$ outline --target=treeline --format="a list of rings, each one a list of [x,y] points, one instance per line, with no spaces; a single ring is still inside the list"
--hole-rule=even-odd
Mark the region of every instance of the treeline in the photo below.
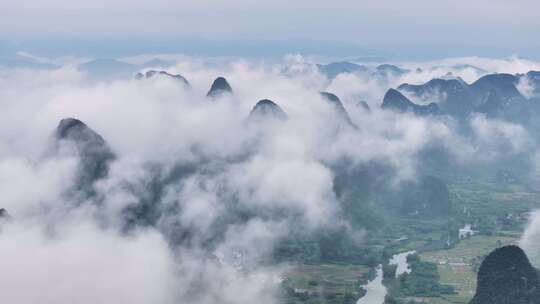
[[[400,303],[397,299],[401,298],[420,297],[438,297],[447,294],[454,294],[456,290],[451,286],[440,284],[440,277],[435,263],[427,262],[420,259],[419,254],[408,255],[407,259],[411,272],[402,274],[396,279],[395,274],[396,268],[389,264],[382,269],[388,273],[384,273],[385,282],[388,288],[388,292],[386,304],[396,303]]]

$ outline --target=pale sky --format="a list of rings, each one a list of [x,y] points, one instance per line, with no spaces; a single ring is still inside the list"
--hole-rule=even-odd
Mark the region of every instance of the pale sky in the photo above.
[[[469,55],[514,54],[532,56],[540,52],[540,0],[460,0],[448,1],[426,0],[391,1],[339,0],[332,1],[314,0],[275,0],[271,1],[241,0],[91,0],[87,1],[65,0],[1,0],[0,23],[0,46],[15,48],[33,48],[48,52],[113,52],[176,51],[196,52],[228,55],[232,53],[247,54],[251,53],[269,54],[296,50],[309,52],[340,53],[380,52],[396,55]]]

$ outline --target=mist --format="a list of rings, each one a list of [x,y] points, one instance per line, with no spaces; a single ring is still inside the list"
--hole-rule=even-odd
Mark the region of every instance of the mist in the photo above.
[[[500,59],[473,57],[399,63],[407,72],[399,76],[377,77],[347,72],[329,80],[309,57],[288,55],[276,62],[235,58],[231,60],[169,55],[175,63],[166,69],[170,74],[180,74],[190,82],[188,87],[169,77],[127,78],[99,81],[73,64],[64,62],[59,69],[4,68],[0,69],[0,193],[0,205],[10,216],[0,220],[0,267],[5,278],[0,286],[0,294],[8,303],[198,303],[280,303],[283,295],[280,286],[286,272],[295,266],[293,262],[273,259],[274,252],[288,237],[340,232],[352,238],[362,248],[369,225],[348,221],[345,195],[336,191],[336,177],[359,168],[374,169],[385,188],[394,190],[425,175],[423,154],[439,148],[456,168],[483,166],[520,159],[526,164],[525,174],[534,184],[539,150],[537,138],[522,124],[476,113],[463,121],[448,117],[424,116],[383,110],[379,107],[387,90],[403,83],[417,84],[450,74],[470,83],[491,72],[522,73],[540,69],[540,63],[515,57]],[[75,117],[101,137],[113,156],[104,159],[105,173],[89,180],[84,176],[86,152],[68,139],[58,137],[60,120]],[[523,246],[538,266],[540,247],[536,246],[540,224],[536,212],[523,236]],[[250,121],[251,109],[262,99],[271,99],[286,113],[286,120],[268,116]],[[217,76],[225,76],[234,93],[212,99],[206,94]],[[320,93],[324,90],[338,95],[351,120],[352,126]],[[534,93],[529,84],[522,83],[519,90],[529,97]],[[369,104],[370,111],[360,104],[361,100]],[[86,60],[70,58],[69,62],[82,62]],[[132,63],[138,58],[123,58]]]

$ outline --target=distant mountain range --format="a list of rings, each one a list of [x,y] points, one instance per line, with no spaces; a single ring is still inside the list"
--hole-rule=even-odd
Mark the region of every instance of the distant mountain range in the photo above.
[[[419,115],[448,115],[460,119],[465,118],[474,113],[480,113],[492,117],[528,123],[540,109],[539,97],[540,79],[540,72],[531,71],[526,74],[488,74],[469,84],[459,78],[446,79],[442,78],[433,79],[425,83],[416,85],[407,83],[399,85],[397,89],[390,89],[385,96],[382,103],[382,108],[395,110],[401,112],[412,112]],[[525,97],[517,87],[525,82],[532,87],[532,96]],[[424,105],[416,104],[412,100],[417,101]],[[431,107],[432,111],[425,108]]]
[[[330,78],[334,78],[338,75],[344,73],[358,73],[356,72],[364,73],[370,71],[368,67],[349,62],[334,62],[336,63],[331,63],[324,65],[318,64],[317,66],[320,72]]]
[[[100,80],[128,79],[132,77],[141,70],[151,68],[159,68],[161,69],[170,67],[174,65],[176,61],[168,61],[156,58],[141,64],[133,64],[114,59],[97,59],[78,65],[77,68],[86,73],[92,78]]]
[[[540,112],[540,71],[531,71],[525,74],[487,74],[470,84],[458,77],[454,77],[451,73],[424,83],[416,84],[404,83],[387,91],[381,102],[382,109],[400,112],[410,112],[420,116],[433,115],[446,115],[460,119],[464,119],[475,113],[480,113],[490,117],[496,117],[530,124]],[[139,79],[147,79],[159,76],[171,77],[189,86],[188,80],[182,75],[169,73],[165,70],[176,62],[156,58],[141,64],[133,64],[114,59],[97,59],[86,62],[77,66],[79,70],[85,72],[93,79],[99,80],[128,79],[135,77]],[[343,73],[361,74],[381,80],[400,77],[412,71],[392,64],[383,64],[376,66],[362,65],[346,61],[315,65],[319,71],[331,79]],[[21,67],[45,69],[53,69],[59,66],[37,60],[27,56],[19,56],[0,62],[0,65],[11,67]],[[214,98],[233,93],[232,87],[224,77],[217,77],[206,96]],[[337,112],[349,125],[354,125],[339,97],[334,94],[323,92],[321,96],[335,106]],[[457,69],[472,69],[479,73],[486,73],[481,68],[466,64],[456,64],[449,67]],[[522,84],[530,87],[527,97],[518,89]],[[364,102],[360,102],[361,107],[369,111],[369,106]]]
[[[455,69],[470,69],[480,74],[487,74],[470,84],[459,77],[456,77],[450,72],[445,75],[420,84],[403,83],[396,88],[389,88],[380,104],[382,109],[400,112],[410,112],[420,116],[433,115],[447,115],[459,119],[464,119],[475,113],[480,113],[490,117],[495,117],[529,124],[536,114],[540,112],[540,71],[531,71],[525,74],[514,74],[499,73],[489,74],[484,70],[469,64],[456,64],[448,67]],[[345,61],[317,65],[318,70],[331,80],[341,74],[356,74],[383,81],[400,77],[412,71],[390,64],[382,64],[374,67]],[[518,88],[523,85],[530,86],[530,93],[525,96]],[[433,67],[429,69],[435,70],[441,67]],[[418,68],[416,72],[422,72]]]
[[[402,68],[396,65],[386,63],[376,66],[359,64],[348,61],[340,61],[326,64],[317,64],[316,66],[321,73],[330,79],[334,78],[340,74],[357,74],[375,77],[397,77],[412,71],[411,70]],[[469,64],[453,64],[455,65],[435,66],[429,67],[429,71],[435,71],[438,69],[452,68],[450,69],[461,70],[469,69],[481,74],[487,74],[488,71]],[[423,70],[417,67],[416,72],[423,72]],[[382,58],[377,62],[383,62]]]
[[[130,78],[134,74],[141,68],[138,66],[124,62],[112,59],[98,59],[78,65],[78,70],[86,73],[92,77],[94,77],[100,80],[109,80],[121,78]]]
[[[387,64],[383,64],[379,65],[374,68],[345,61],[340,62],[336,62],[323,65],[318,63],[317,67],[320,72],[327,77],[331,79],[335,78],[337,75],[345,73],[359,74],[368,75],[374,77],[395,77],[400,76],[410,71],[409,70],[403,69],[395,65]]]
[[[425,83],[417,84],[404,83],[387,91],[381,103],[382,109],[400,112],[410,112],[420,116],[433,115],[447,115],[460,119],[464,119],[475,113],[481,113],[491,117],[497,117],[527,123],[532,119],[536,112],[540,113],[540,105],[537,101],[540,97],[540,71],[531,71],[526,74],[488,74],[469,84],[462,79],[454,76],[450,73],[441,77],[433,79]],[[175,62],[158,59],[152,60],[140,65],[131,64],[116,60],[104,59],[98,59],[79,65],[79,69],[97,77],[110,79],[135,77],[141,79],[161,75],[175,78],[189,86],[189,82],[183,75],[171,74],[164,70],[148,70],[143,73],[138,71],[152,67],[166,67],[171,65]],[[379,79],[395,78],[412,71],[390,64],[383,64],[373,67],[342,61],[317,66],[318,70],[329,78],[333,78],[340,74],[347,73],[358,73]],[[232,87],[224,77],[217,77],[206,96],[214,98],[233,93]],[[335,106],[336,111],[349,125],[354,125],[339,97],[334,94],[323,92],[321,96]],[[524,96],[518,88],[522,82],[531,86],[531,96]],[[485,71],[471,65],[453,65],[458,69],[473,69],[480,73]],[[366,110],[370,110],[366,102],[359,104]]]
[[[117,59],[97,58],[77,65],[77,68],[92,75],[103,77],[107,77],[107,79],[118,78],[131,78],[134,74],[142,69],[155,68],[164,69],[175,65],[175,60],[164,60],[159,58],[155,58],[140,64],[131,64]],[[27,56],[15,55],[0,59],[0,67],[11,68],[20,68],[37,69],[41,70],[46,69],[56,69],[61,68],[60,64],[48,62],[44,60],[40,60]]]

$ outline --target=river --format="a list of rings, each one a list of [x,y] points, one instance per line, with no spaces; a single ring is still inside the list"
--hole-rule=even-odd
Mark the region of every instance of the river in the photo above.
[[[417,252],[415,251],[407,251],[409,252],[405,252],[394,255],[392,257],[389,261],[389,264],[393,265],[397,265],[396,274],[396,278],[400,275],[404,273],[410,273],[410,270],[411,271],[407,262],[407,256],[408,256]]]
[[[382,265],[379,265],[376,269],[376,277],[365,285],[363,287],[367,291],[365,295],[357,301],[357,304],[383,304],[387,293],[387,288],[382,284],[383,276]],[[391,259],[390,259],[388,264],[397,265],[396,273],[396,277],[406,272],[409,273],[410,271],[409,266],[407,262],[407,256],[416,252],[414,251],[405,252],[393,255]]]
[[[371,304],[384,303],[384,300],[387,293],[386,287],[382,284],[383,276],[382,265],[379,265],[376,270],[377,274],[375,278],[367,284],[362,287],[368,292],[364,296],[357,301],[357,304]]]

